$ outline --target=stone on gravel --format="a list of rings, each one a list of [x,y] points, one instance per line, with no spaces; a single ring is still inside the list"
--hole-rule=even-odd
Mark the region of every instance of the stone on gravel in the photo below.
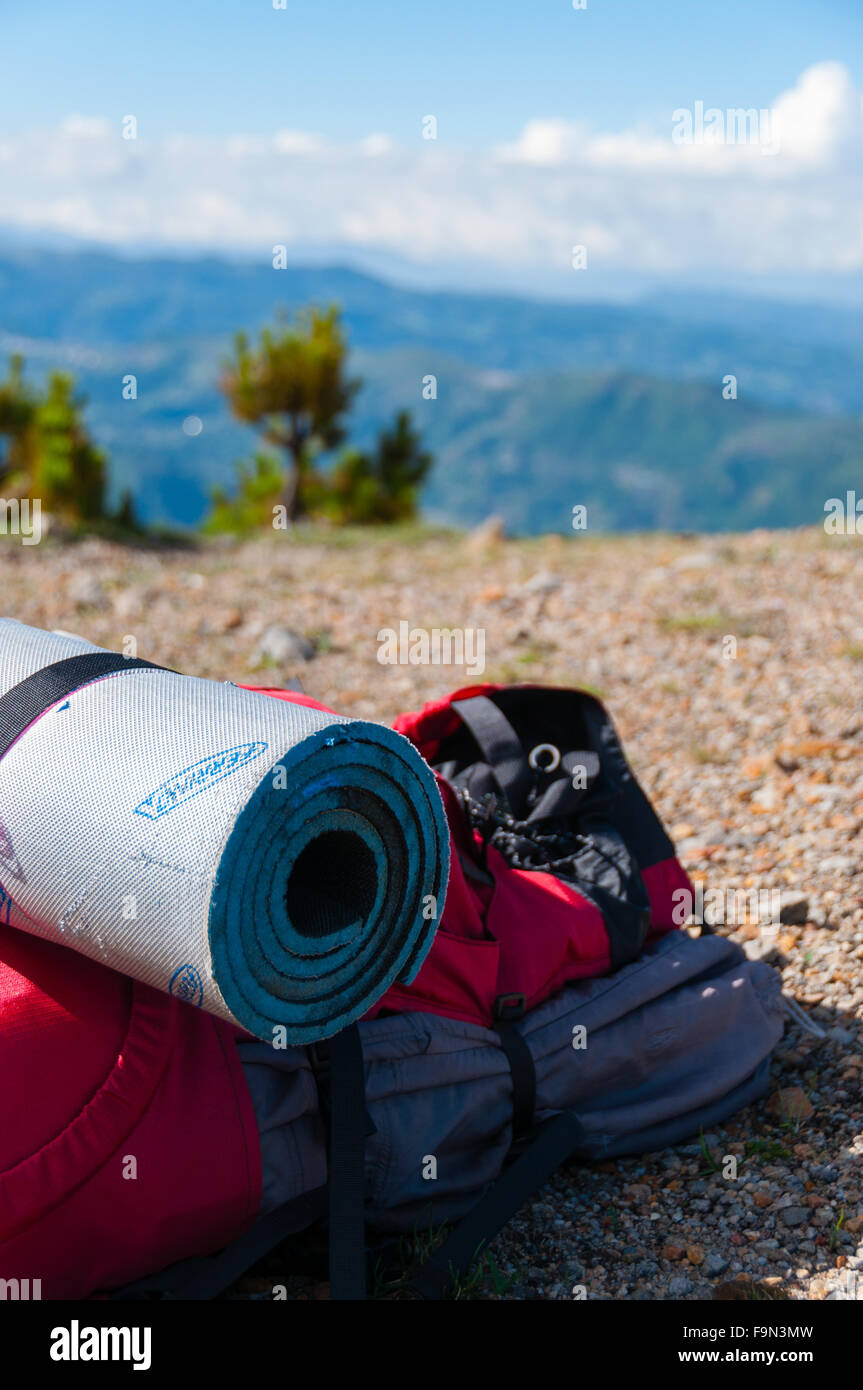
[[[810,1215],[808,1208],[797,1206],[790,1206],[783,1209],[779,1212],[779,1218],[786,1227],[793,1228],[808,1224]]]
[[[682,1259],[686,1252],[685,1246],[668,1243],[661,1248],[661,1258],[674,1261]]]
[[[561,586],[561,578],[549,572],[537,572],[522,587],[522,593],[529,595],[545,595],[556,592]]]
[[[802,892],[785,891],[781,892],[780,923],[788,925],[804,924],[808,921],[809,905],[809,897]]]
[[[472,530],[466,538],[465,547],[471,555],[481,554],[488,549],[498,546],[505,539],[506,533],[505,524],[502,517],[498,515],[491,515]]]
[[[768,1101],[766,1107],[767,1113],[777,1119],[798,1122],[809,1118],[813,1113],[814,1109],[805,1092],[800,1086],[782,1088],[774,1093]]]
[[[68,599],[79,609],[90,608],[98,610],[105,610],[109,608],[110,603],[103,584],[96,576],[85,572],[80,572],[71,577],[66,591]]]
[[[305,636],[284,626],[272,625],[264,631],[252,656],[252,665],[255,667],[267,664],[282,666],[299,661],[311,661],[316,655],[316,645]]]

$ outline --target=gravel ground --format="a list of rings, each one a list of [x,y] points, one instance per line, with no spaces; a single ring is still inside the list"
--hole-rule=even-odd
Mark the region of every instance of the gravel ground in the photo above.
[[[719,928],[782,969],[785,988],[826,1036],[818,1038],[792,1023],[777,1054],[770,1096],[703,1141],[641,1159],[562,1170],[492,1247],[499,1277],[471,1289],[474,1297],[586,1298],[863,1298],[863,898],[859,833],[863,808],[863,545],[815,530],[722,537],[549,538],[528,542],[499,541],[491,528],[467,538],[417,532],[384,537],[307,536],[185,550],[130,550],[100,542],[0,547],[1,611],[34,625],[68,629],[109,647],[128,650],[195,675],[274,685],[298,676],[307,692],[347,714],[384,720],[473,679],[463,668],[379,664],[377,634],[384,627],[475,628],[485,632],[485,679],[587,685],[606,700],[638,775],[668,825],[690,874],[709,892],[753,889],[782,892],[785,921],[775,933],[730,920]],[[326,1296],[326,1288],[299,1281],[298,1296]],[[723,1176],[729,1154],[737,1159],[737,1178]]]

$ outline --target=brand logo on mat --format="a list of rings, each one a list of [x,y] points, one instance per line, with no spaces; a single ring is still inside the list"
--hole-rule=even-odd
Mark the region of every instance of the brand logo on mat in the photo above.
[[[176,998],[200,1007],[203,997],[203,986],[201,978],[195,967],[190,964],[185,964],[175,971],[169,983],[169,993]]]
[[[261,755],[269,745],[265,742],[253,742],[215,753],[183,770],[149,794],[135,809],[135,813],[150,819],[156,819],[228,776]]]

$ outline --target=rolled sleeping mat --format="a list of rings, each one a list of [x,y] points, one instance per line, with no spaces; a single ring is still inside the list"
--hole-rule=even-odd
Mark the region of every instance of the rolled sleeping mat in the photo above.
[[[188,677],[108,652],[80,639],[0,619],[0,922],[57,941],[244,1028],[259,1038],[302,1044],[329,1037],[367,1012],[393,982],[413,980],[430,948],[445,893],[448,868],[448,828],[433,774],[407,739],[384,726],[341,717],[218,682]]]

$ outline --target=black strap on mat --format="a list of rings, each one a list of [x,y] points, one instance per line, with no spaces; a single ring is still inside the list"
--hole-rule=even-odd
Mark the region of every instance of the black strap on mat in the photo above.
[[[559,1165],[578,1151],[585,1138],[584,1127],[573,1111],[563,1111],[546,1125],[532,1142],[465,1216],[408,1285],[425,1300],[440,1299],[450,1283],[470,1266],[531,1195],[545,1183]]]
[[[133,669],[168,669],[138,658],[127,658],[117,653],[97,651],[82,653],[48,665],[33,673],[14,686],[0,698],[0,757],[2,757],[30,724],[54,704],[85,685],[109,675]]]

